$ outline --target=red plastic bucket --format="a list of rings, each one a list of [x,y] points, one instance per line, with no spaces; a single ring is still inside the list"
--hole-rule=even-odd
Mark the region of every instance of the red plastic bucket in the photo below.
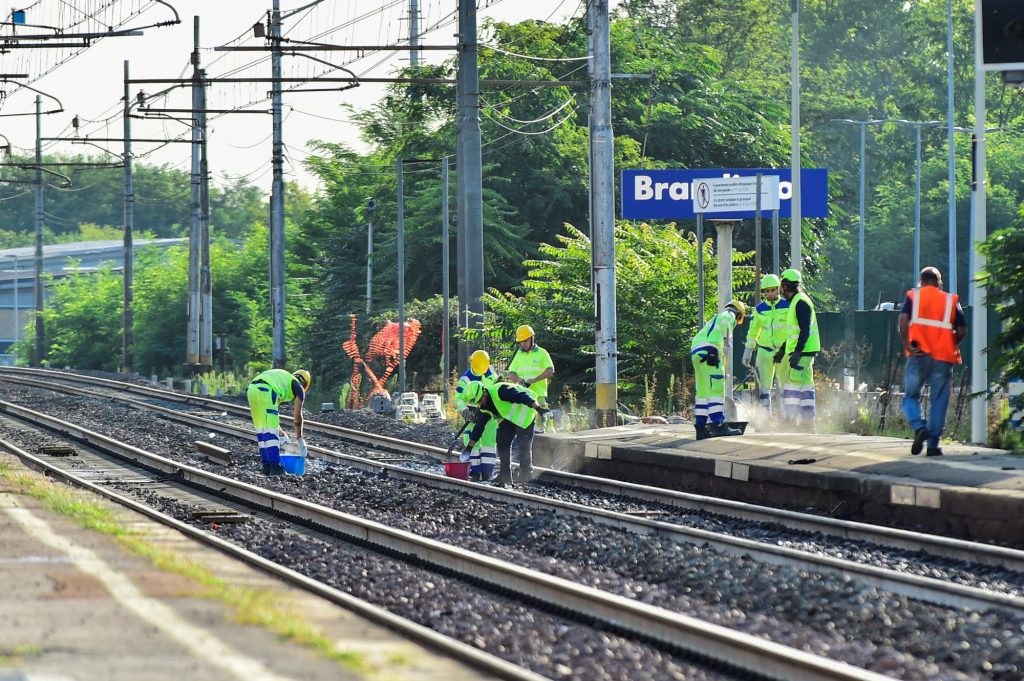
[[[445,462],[444,465],[446,476],[458,479],[467,480],[469,476],[470,462]]]

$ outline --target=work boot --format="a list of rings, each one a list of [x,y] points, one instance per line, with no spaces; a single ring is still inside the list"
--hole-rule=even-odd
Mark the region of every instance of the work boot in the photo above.
[[[472,482],[480,482],[481,480],[481,474],[478,472],[472,472],[469,476],[469,480]]]
[[[711,432],[711,437],[735,436],[739,436],[743,432],[738,429],[731,428],[728,424],[723,422],[712,427]]]
[[[916,456],[920,454],[923,448],[927,433],[926,429],[922,427],[915,430],[913,441],[911,448],[911,454]]]
[[[501,474],[495,478],[491,481],[495,486],[506,487],[512,486],[513,482],[511,475]]]
[[[532,467],[526,468],[520,467],[518,470],[518,480],[522,485],[531,481],[536,477],[536,473]]]
[[[263,464],[262,467],[262,474],[265,475],[270,475],[271,473],[272,468],[270,464]]]
[[[707,439],[712,437],[709,433],[706,427],[700,427],[696,429],[696,440],[700,440]]]
[[[265,466],[266,470],[265,474],[269,476],[280,476],[285,474],[283,466],[279,464],[272,464]]]
[[[928,447],[926,453],[926,457],[942,456],[943,454],[941,448],[937,447]]]

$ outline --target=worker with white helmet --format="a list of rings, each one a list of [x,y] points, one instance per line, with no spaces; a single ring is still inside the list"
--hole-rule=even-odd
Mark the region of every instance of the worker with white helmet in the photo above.
[[[514,438],[518,443],[520,481],[528,483],[534,476],[532,461],[532,445],[535,429],[535,421],[538,416],[544,417],[548,410],[542,406],[528,389],[508,382],[475,381],[468,384],[463,395],[467,403],[478,408],[478,414],[472,431],[463,451],[471,451],[491,421],[497,422],[497,449],[500,462],[500,472],[495,482],[501,485],[512,485],[511,460],[511,445]]]
[[[789,372],[783,383],[784,414],[786,419],[797,426],[813,431],[816,408],[816,402],[813,369],[814,358],[821,348],[814,304],[807,294],[801,290],[802,277],[800,271],[790,268],[781,273],[781,293],[789,302],[789,310],[787,319],[788,333],[786,344],[776,352],[775,362],[788,364]]]
[[[456,385],[454,402],[462,417],[468,422],[475,421],[478,411],[467,402],[467,389],[471,383],[493,382],[497,379],[490,367],[490,356],[485,350],[476,350],[469,356],[469,367],[459,378]],[[496,450],[497,419],[491,419],[486,424],[481,435],[469,451],[470,463],[470,481],[488,481],[492,477],[496,461]],[[470,443],[470,432],[463,434],[464,445]]]
[[[725,353],[726,342],[737,324],[742,324],[746,313],[746,306],[741,301],[731,300],[720,313],[716,314],[697,334],[691,344],[691,360],[694,368],[695,386],[695,398],[694,417],[697,440],[710,437],[741,435],[741,431],[730,427],[725,421],[726,358]]]
[[[788,365],[775,363],[774,356],[785,344],[788,338],[788,325],[789,301],[780,296],[780,277],[774,274],[767,274],[762,278],[761,285],[762,300],[754,309],[751,315],[751,324],[746,338],[745,349],[742,360],[743,365],[755,373],[759,394],[759,402],[765,417],[771,416],[771,392],[777,376],[780,387],[785,381]]]
[[[508,372],[506,378],[509,382],[519,383],[528,388],[540,405],[547,408],[548,400],[549,379],[554,375],[554,365],[548,352],[537,344],[534,331],[531,326],[524,324],[517,327],[515,337],[518,347],[508,367]],[[538,424],[537,432],[544,433],[543,424]]]
[[[247,396],[250,412],[257,438],[263,473],[267,475],[279,475],[285,473],[280,461],[281,437],[287,437],[285,431],[280,427],[279,410],[281,404],[294,400],[293,419],[296,437],[300,440],[300,447],[304,448],[302,406],[311,383],[310,373],[302,368],[292,373],[283,369],[270,369],[257,375],[247,388]]]

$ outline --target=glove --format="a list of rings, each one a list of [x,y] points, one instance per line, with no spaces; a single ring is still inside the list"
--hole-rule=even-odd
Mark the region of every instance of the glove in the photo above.
[[[799,354],[794,352],[790,355],[789,360],[789,364],[792,370],[802,370],[802,366],[800,366],[800,362],[802,358]]]
[[[282,430],[279,434],[279,441],[283,444],[288,444],[290,441],[290,437],[287,433]]]
[[[749,346],[745,349],[742,360],[742,364],[749,369],[753,368],[752,365],[752,358],[753,348]]]
[[[465,447],[461,452],[459,458],[459,462],[466,462],[471,460],[471,450]]]
[[[775,364],[781,363],[785,355],[785,347],[780,348],[774,356],[773,361]]]
[[[462,410],[461,415],[465,421],[470,422],[475,422],[477,415],[477,411],[469,407]]]
[[[551,410],[542,406],[538,404],[533,408],[536,410],[538,417],[542,418],[542,419],[551,413]]]
[[[298,449],[299,453],[302,457],[306,457],[308,454],[307,447],[304,438],[299,438],[297,442]]]
[[[711,347],[701,356],[701,361],[712,367],[718,367],[720,364],[720,357],[717,348]]]

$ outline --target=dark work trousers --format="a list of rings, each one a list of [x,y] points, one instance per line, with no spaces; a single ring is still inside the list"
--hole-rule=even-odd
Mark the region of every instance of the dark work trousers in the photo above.
[[[500,461],[500,471],[499,480],[506,482],[511,482],[511,446],[513,439],[517,439],[518,447],[521,480],[528,481],[533,474],[532,461],[532,444],[534,436],[534,422],[526,428],[521,428],[510,421],[502,419],[497,428],[496,445],[497,451]]]

